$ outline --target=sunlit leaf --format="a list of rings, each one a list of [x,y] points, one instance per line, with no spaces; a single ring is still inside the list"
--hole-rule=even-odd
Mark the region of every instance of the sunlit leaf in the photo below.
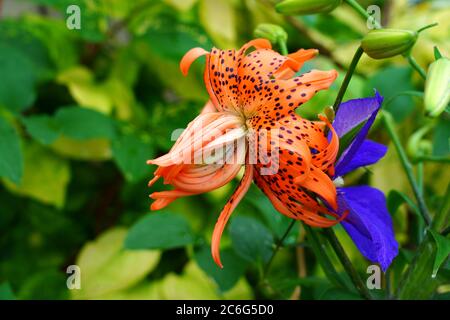
[[[81,290],[72,290],[73,297],[79,299],[93,299],[121,290],[132,287],[140,281],[150,272],[155,268],[159,260],[160,252],[147,250],[137,251],[128,251],[123,248],[123,242],[127,234],[127,230],[122,228],[116,228],[108,231],[99,236],[95,241],[87,243],[82,249],[77,259],[76,264],[81,268]]]
[[[58,82],[67,86],[74,99],[78,104],[95,110],[107,114],[111,113],[113,105],[108,88],[104,84],[98,83],[94,80],[94,76],[90,70],[84,67],[79,66],[75,66],[60,73],[57,78]]]
[[[89,160],[102,161],[110,159],[112,155],[112,153],[110,145],[110,141],[106,139],[101,139],[77,140],[68,138],[63,136],[54,141],[50,146],[54,151],[61,155],[75,159],[82,160]]]
[[[200,0],[199,9],[200,20],[202,24],[217,45],[221,47],[226,48],[235,46],[235,42],[237,37],[235,23],[236,19],[235,14],[236,14],[233,1],[223,0],[207,1],[209,0]]]
[[[22,180],[18,186],[5,180],[5,185],[12,191],[21,195],[29,196],[38,200],[44,203],[53,205],[57,207],[63,207],[66,195],[66,188],[70,178],[70,168],[67,160],[61,158],[44,148],[36,144],[28,144],[25,149],[24,158],[25,165],[24,170],[24,174]]]

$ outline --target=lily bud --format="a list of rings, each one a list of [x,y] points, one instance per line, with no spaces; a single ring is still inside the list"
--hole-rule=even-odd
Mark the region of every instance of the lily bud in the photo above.
[[[450,101],[450,59],[442,57],[432,63],[429,68],[426,79],[424,97],[425,112],[427,116],[434,117],[438,117],[443,112]]]
[[[324,109],[324,113],[327,118],[330,122],[331,124],[334,121],[335,117],[335,112],[332,106],[329,106]]]
[[[274,44],[279,42],[280,41],[286,42],[288,37],[288,36],[285,30],[281,27],[277,25],[273,24],[263,23],[264,24],[259,24],[254,31],[254,34],[256,38],[264,38],[268,40],[272,43]]]
[[[421,128],[411,135],[408,141],[406,150],[409,156],[414,159],[421,156],[426,154],[430,154],[432,146],[430,141],[423,138],[430,130],[432,126],[428,125]]]
[[[369,32],[363,39],[361,43],[361,46],[367,55],[374,59],[380,59],[389,58],[400,54],[404,54],[408,52],[417,40],[418,34],[417,32],[408,30],[392,29],[377,29]]]
[[[276,10],[280,13],[288,15],[307,15],[312,14],[329,12],[333,10],[341,4],[343,0],[286,0],[279,3],[275,6]]]

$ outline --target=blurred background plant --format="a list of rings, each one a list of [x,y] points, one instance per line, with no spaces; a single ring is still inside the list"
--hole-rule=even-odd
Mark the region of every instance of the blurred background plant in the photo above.
[[[334,101],[354,53],[368,31],[366,21],[349,5],[340,3],[332,12],[313,15],[281,15],[274,9],[277,2],[266,0],[77,0],[2,0],[0,7],[0,299],[244,299],[258,298],[295,299],[361,299],[321,231],[316,236],[345,285],[339,287],[322,264],[314,239],[306,239],[302,228],[292,228],[272,261],[272,255],[291,221],[277,212],[255,186],[238,208],[222,241],[222,259],[226,268],[220,270],[213,264],[208,245],[216,217],[234,187],[229,185],[209,194],[176,200],[165,212],[148,213],[150,190],[145,186],[154,169],[145,165],[145,161],[167,151],[172,144],[171,134],[194,118],[208,99],[203,86],[201,63],[195,64],[189,78],[182,77],[178,67],[179,59],[193,46],[236,48],[255,36],[270,32],[270,25],[279,25],[273,45],[282,52],[286,35],[288,49],[319,48],[320,56],[301,70],[336,68],[341,75],[331,89],[320,93],[297,111],[303,116],[313,119]],[[391,117],[392,123],[413,164],[419,190],[433,216],[440,210],[448,211],[449,160],[450,119],[447,105],[433,118],[427,117],[423,99],[424,81],[402,56],[377,61],[363,54],[343,100],[372,95],[375,87],[385,98],[384,109]],[[378,121],[371,133],[372,138],[390,146],[388,154],[381,162],[367,170],[359,170],[346,178],[346,183],[367,183],[386,192],[397,238],[401,246],[400,253],[383,279],[381,289],[370,291],[374,298],[390,298],[397,293],[400,298],[450,298],[450,267],[448,261],[448,230],[426,233],[407,177],[385,126]],[[437,46],[442,57],[450,57],[450,8],[446,1],[378,1],[358,1],[362,7],[379,5],[382,26],[415,31],[436,21],[439,25],[420,34],[412,50],[418,65],[425,70],[435,61],[432,47]],[[366,279],[369,265],[339,226],[334,230],[362,279]],[[74,263],[81,267],[81,290],[68,290],[66,268]],[[81,29],[69,30],[66,25],[68,5],[78,4],[81,14]]]

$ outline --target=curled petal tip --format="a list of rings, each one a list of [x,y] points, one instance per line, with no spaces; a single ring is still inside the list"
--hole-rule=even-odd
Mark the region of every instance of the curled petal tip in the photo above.
[[[183,57],[180,62],[180,69],[183,75],[187,76],[190,67],[193,62],[198,58],[209,53],[209,52],[205,50],[202,48],[197,47],[188,51]]]
[[[151,179],[148,183],[148,187],[151,187],[160,177],[159,175],[155,175],[154,178]]]

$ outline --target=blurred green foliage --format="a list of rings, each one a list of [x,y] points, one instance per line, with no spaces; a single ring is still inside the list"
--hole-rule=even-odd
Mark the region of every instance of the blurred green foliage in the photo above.
[[[261,282],[262,269],[290,221],[276,211],[258,189],[253,187],[235,212],[222,242],[222,259],[225,267],[222,271],[213,263],[208,246],[215,221],[234,186],[229,185],[209,194],[176,200],[165,212],[149,213],[149,192],[166,188],[160,182],[150,189],[145,186],[154,169],[145,165],[146,160],[166,152],[172,144],[171,133],[184,126],[200,112],[208,97],[202,82],[202,62],[194,64],[189,77],[182,77],[177,64],[184,53],[192,47],[238,47],[252,38],[254,28],[260,23],[278,23],[288,31],[290,52],[299,48],[320,47],[322,56],[305,65],[303,70],[336,68],[341,75],[329,91],[319,93],[298,112],[311,120],[333,102],[351,56],[366,28],[365,23],[345,5],[329,14],[293,18],[296,24],[275,13],[272,1],[246,0],[77,0],[22,0],[2,2],[0,29],[0,299],[236,299],[296,297],[299,285],[303,299],[334,299],[357,298],[355,292],[338,288],[328,280],[304,235],[297,227],[289,234],[266,279]],[[365,57],[351,83],[345,99],[372,95],[375,87],[385,98],[385,108],[393,113],[404,144],[416,129],[432,122],[423,116],[421,99],[400,93],[422,89],[423,83],[401,57],[377,62]],[[391,292],[395,289],[418,244],[418,218],[408,200],[411,192],[392,148],[386,158],[369,171],[361,170],[349,177],[347,183],[367,182],[389,194],[389,204],[401,250],[391,269]],[[441,25],[424,33],[413,50],[424,67],[432,61],[432,44],[438,45],[442,53],[449,56],[450,7],[433,6],[433,2],[375,1],[382,7],[384,24],[413,29],[437,21]],[[438,208],[450,176],[447,166],[426,162],[423,190],[431,208]],[[432,123],[433,128],[423,138],[432,145],[433,156],[449,156],[450,121],[448,115]],[[368,265],[342,229],[337,229],[338,235],[364,279]],[[69,30],[66,25],[67,7],[75,3],[81,8],[81,30]],[[81,267],[81,290],[68,290],[66,268],[73,263]],[[434,295],[438,298],[447,295],[450,270],[447,261],[436,276],[440,286]],[[377,124],[370,136],[380,142],[389,143],[388,136]],[[339,273],[348,281],[335,256],[330,252]],[[373,294],[382,297],[387,293],[385,280],[383,289]],[[304,269],[299,277],[298,263]]]

